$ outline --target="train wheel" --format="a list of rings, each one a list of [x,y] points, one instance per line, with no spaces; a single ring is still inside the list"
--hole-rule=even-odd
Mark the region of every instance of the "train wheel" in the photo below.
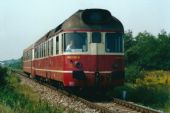
[[[60,89],[64,89],[64,84],[61,82],[59,82],[59,87]]]

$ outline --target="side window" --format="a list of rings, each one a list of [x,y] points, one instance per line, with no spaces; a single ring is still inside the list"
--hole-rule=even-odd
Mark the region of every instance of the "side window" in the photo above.
[[[28,49],[28,61],[30,58],[30,51]]]
[[[43,43],[43,57],[45,57],[45,43]]]
[[[48,56],[48,42],[46,42],[46,56]]]
[[[41,44],[41,58],[43,55],[43,44]]]
[[[44,50],[43,52],[44,47],[43,42],[41,48],[42,46],[42,56],[43,58]]]
[[[53,39],[51,39],[51,55],[53,55]]]
[[[38,58],[38,45],[36,48],[36,58]]]
[[[40,46],[40,59],[42,56],[42,43]]]
[[[48,45],[47,50],[47,54],[49,57],[50,53],[50,45],[49,40],[47,44],[48,44],[47,47]]]
[[[43,44],[41,44],[41,59],[43,56]]]
[[[46,56],[48,56],[48,40],[46,43]]]
[[[42,49],[41,48],[42,52],[42,58],[44,53],[43,50],[43,45],[44,47],[43,42],[41,47]]]
[[[39,58],[41,58],[41,45],[39,45]]]
[[[59,37],[57,35],[56,40],[56,54],[60,53],[59,52]]]
[[[29,49],[28,52],[28,59],[26,60],[29,60]]]
[[[36,59],[37,57],[37,46],[35,49],[35,55],[34,53]]]
[[[93,32],[92,35],[92,43],[101,43],[101,33],[97,32]]]
[[[44,42],[44,57],[46,57],[46,42]]]
[[[28,50],[26,54],[26,58],[28,61]]]
[[[31,60],[31,49],[29,52],[29,60]]]
[[[29,60],[29,51],[27,51],[27,60]]]
[[[36,53],[36,58],[38,58],[38,45],[36,48],[37,54]]]
[[[38,45],[36,48],[37,54],[36,53],[36,58],[38,58]]]
[[[29,60],[33,59],[32,58],[32,50],[30,50],[30,56]]]
[[[40,58],[40,44],[38,47],[38,58]]]
[[[30,51],[30,60],[32,60],[32,48]]]
[[[27,60],[29,60],[29,50],[27,53]]]
[[[66,34],[62,34],[62,51],[64,51],[65,41],[64,39],[65,35]]]
[[[37,46],[37,58],[39,58],[39,46]]]
[[[34,54],[34,58],[36,58],[36,49],[35,47]]]
[[[26,60],[26,52],[24,53],[25,57],[24,59]]]

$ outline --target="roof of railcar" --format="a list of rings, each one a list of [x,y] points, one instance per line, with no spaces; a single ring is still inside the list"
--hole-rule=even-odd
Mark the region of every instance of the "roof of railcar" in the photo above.
[[[98,30],[113,31],[124,32],[124,29],[122,24],[117,18],[113,17],[109,11],[104,9],[87,9],[83,10],[79,10],[71,16],[58,26],[55,28],[46,33],[46,34],[35,43],[35,46],[41,44],[39,43],[43,42],[53,36],[59,32],[63,30],[65,31],[70,30]],[[92,11],[92,14],[96,12],[106,13],[108,15],[106,16],[104,22],[107,18],[108,21],[105,23],[99,24],[95,24],[88,22],[88,13],[91,13]]]
[[[80,10],[75,13],[70,17],[63,23],[62,28],[64,30],[104,30],[115,31],[124,32],[124,29],[122,24],[117,18],[113,17],[109,11],[104,9],[87,9],[83,10]],[[90,19],[89,16],[92,16],[96,14],[94,13],[99,13],[97,14],[104,13],[102,14],[106,16],[105,17],[102,21],[109,20],[104,23],[98,23],[87,22],[89,21],[86,19]],[[96,16],[92,17],[94,18]]]
[[[24,52],[25,52],[34,48],[34,44],[31,44],[30,46],[25,49],[24,48]]]

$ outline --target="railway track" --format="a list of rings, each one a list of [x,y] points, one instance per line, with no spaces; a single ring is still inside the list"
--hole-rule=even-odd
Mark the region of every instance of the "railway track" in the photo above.
[[[39,82],[40,84],[53,90],[57,90],[59,92],[63,95],[66,95],[68,97],[73,98],[73,99],[78,101],[79,103],[79,101],[84,104],[88,107],[95,110],[92,111],[95,113],[164,113],[161,111],[155,110],[151,108],[143,106],[130,102],[129,102],[115,98],[111,99],[114,101],[108,102],[92,102],[77,96],[73,94],[57,88],[53,86],[49,85],[48,84]],[[29,79],[25,77],[25,74],[23,72],[14,70],[14,72],[18,74],[19,75],[24,75],[25,78],[27,79]],[[34,82],[35,82],[34,80],[30,79],[28,80],[30,80]],[[88,112],[93,112],[91,111],[90,111]],[[81,112],[80,110],[79,112]]]

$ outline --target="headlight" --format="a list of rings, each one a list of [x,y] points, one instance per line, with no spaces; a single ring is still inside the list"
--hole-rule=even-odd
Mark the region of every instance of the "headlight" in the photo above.
[[[75,62],[74,65],[75,63],[75,67],[79,69],[82,68],[82,64],[79,62]]]

